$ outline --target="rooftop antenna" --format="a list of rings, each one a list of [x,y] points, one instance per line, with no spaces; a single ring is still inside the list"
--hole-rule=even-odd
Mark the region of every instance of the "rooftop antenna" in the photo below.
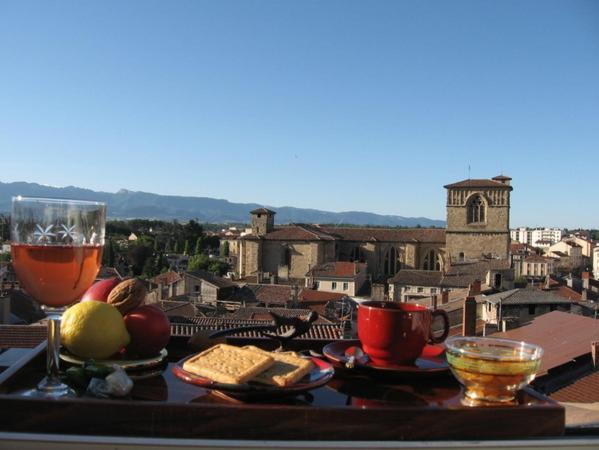
[[[472,178],[471,177],[471,167],[469,163],[468,168],[468,179]]]

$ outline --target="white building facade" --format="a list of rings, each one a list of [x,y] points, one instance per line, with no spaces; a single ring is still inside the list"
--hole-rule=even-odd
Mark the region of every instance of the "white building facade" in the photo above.
[[[512,241],[516,241],[536,247],[548,247],[558,242],[562,239],[562,230],[558,228],[534,228],[534,229],[522,227],[510,231]]]

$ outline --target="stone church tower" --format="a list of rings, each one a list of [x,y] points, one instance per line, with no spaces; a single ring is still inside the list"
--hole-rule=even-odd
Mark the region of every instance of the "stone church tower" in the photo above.
[[[510,238],[509,227],[510,201],[510,193],[513,189],[510,185],[511,178],[503,175],[490,179],[471,179],[444,186],[447,190],[447,214],[446,247],[448,258],[452,262],[456,262],[468,260],[476,260],[486,257],[508,259]]]
[[[275,212],[266,208],[259,208],[250,212],[251,217],[251,221],[252,233],[257,236],[263,236],[270,232],[274,231],[274,218]]]

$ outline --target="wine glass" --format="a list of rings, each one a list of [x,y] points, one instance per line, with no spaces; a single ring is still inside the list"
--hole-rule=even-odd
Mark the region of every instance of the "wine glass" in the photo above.
[[[100,268],[105,235],[106,204],[100,202],[26,197],[18,196],[12,198],[11,229],[11,241],[12,263],[21,287],[39,303],[48,316],[47,376],[35,388],[23,394],[36,397],[52,398],[75,395],[74,391],[61,381],[59,377],[60,323],[61,316],[67,306],[79,300],[81,296],[93,283]]]

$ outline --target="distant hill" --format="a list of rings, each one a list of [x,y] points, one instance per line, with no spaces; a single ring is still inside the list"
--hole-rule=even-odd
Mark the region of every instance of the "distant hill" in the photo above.
[[[202,222],[217,223],[243,223],[249,221],[249,211],[264,206],[277,212],[276,223],[300,223],[343,224],[382,226],[429,227],[445,227],[444,221],[418,217],[414,218],[391,215],[380,215],[361,211],[334,212],[288,207],[278,207],[249,203],[233,203],[226,200],[203,197],[168,196],[122,189],[115,193],[101,192],[70,186],[59,188],[24,182],[0,183],[0,212],[10,212],[11,197],[16,195],[63,198],[100,201],[107,202],[109,217],[114,219],[145,218],[168,220],[173,219],[183,220],[196,219]]]

